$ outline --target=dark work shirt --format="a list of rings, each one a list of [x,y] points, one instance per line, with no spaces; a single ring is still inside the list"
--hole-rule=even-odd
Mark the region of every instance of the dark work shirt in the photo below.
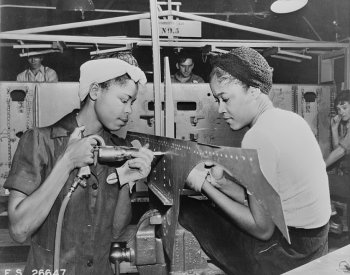
[[[118,184],[106,184],[106,177],[115,171],[115,167],[97,164],[97,166],[90,166],[92,174],[87,181],[87,187],[83,188],[79,186],[73,194],[66,209],[63,222],[61,242],[60,263],[59,268],[66,270],[65,275],[113,274],[109,261],[109,251],[112,238],[125,228],[131,216],[131,207],[128,184],[121,189]],[[52,126],[28,130],[22,137],[20,141],[12,163],[12,167],[4,186],[5,188],[17,190],[29,196],[33,192],[43,183],[50,173],[58,159],[65,149],[71,133],[78,126],[76,120],[76,112],[72,112]],[[31,270],[48,269],[53,269],[54,241],[59,210],[62,202],[74,180],[78,169],[74,169],[71,173],[55,202],[47,218],[31,238],[31,246],[24,274],[33,274]],[[126,145],[125,141],[104,130],[98,134],[105,140],[106,145]],[[114,214],[119,212],[119,216]]]

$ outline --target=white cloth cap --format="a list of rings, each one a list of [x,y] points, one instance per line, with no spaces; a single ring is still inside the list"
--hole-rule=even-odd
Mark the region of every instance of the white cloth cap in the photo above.
[[[89,92],[90,85],[94,83],[101,83],[112,79],[116,77],[121,76],[127,73],[134,82],[139,82],[141,85],[146,84],[147,80],[145,75],[143,71],[139,68],[128,63],[122,60],[115,58],[106,58],[104,59],[90,60],[81,65],[80,70],[80,76],[79,97],[82,102]]]

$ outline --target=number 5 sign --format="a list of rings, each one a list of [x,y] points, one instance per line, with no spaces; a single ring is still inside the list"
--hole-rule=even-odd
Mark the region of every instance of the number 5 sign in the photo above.
[[[187,20],[179,20],[159,20],[159,36],[165,36],[188,37],[201,37],[201,22],[197,21]],[[139,21],[140,31],[140,36],[151,36],[151,19],[142,19]]]

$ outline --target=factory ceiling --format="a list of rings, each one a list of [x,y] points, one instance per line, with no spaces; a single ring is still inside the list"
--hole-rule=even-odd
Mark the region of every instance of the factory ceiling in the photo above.
[[[171,4],[180,3],[179,10],[188,15],[202,16],[208,20],[201,23],[201,36],[181,38],[162,37],[161,56],[169,56],[171,60],[175,60],[174,54],[182,47],[195,47],[196,61],[202,64],[202,75],[206,75],[209,66],[203,58],[203,50],[209,45],[225,50],[245,44],[262,52],[276,69],[275,80],[281,83],[314,83],[317,79],[317,56],[325,54],[343,54],[342,48],[349,48],[350,26],[350,0],[309,0],[306,6],[300,10],[287,14],[276,14],[269,9],[274,0],[187,0],[175,1]],[[34,54],[40,51],[47,51],[50,56],[46,61],[48,65],[56,68],[63,81],[76,81],[78,69],[82,62],[92,57],[92,52],[107,51],[129,46],[128,42],[118,43],[124,38],[145,42],[144,44],[137,42],[139,46],[152,46],[151,36],[140,36],[140,20],[99,25],[81,26],[92,20],[119,18],[127,16],[135,16],[150,12],[150,0],[93,0],[96,11],[86,11],[83,17],[80,12],[59,10],[55,8],[60,0],[0,0],[0,59],[0,80],[14,80],[16,74],[26,63],[25,57],[30,53]],[[152,72],[152,55],[150,47],[133,47],[133,52],[142,68],[146,71]],[[14,38],[8,32],[18,35],[18,30],[43,27],[46,31],[30,32],[26,39],[20,35]],[[47,26],[60,25],[67,23],[79,24],[79,28],[67,28],[48,32]],[[288,53],[283,60],[272,58],[275,52],[280,50]],[[291,62],[294,57],[289,57],[291,51],[293,55],[302,55],[298,62]],[[209,23],[213,19],[232,27]],[[164,0],[162,10],[166,13],[168,1]],[[18,60],[13,67],[5,65],[14,60]],[[182,46],[187,40],[191,40],[192,46]],[[65,40],[68,36],[73,37],[77,42]],[[101,43],[111,39],[116,39],[111,43]],[[280,35],[266,35],[269,31]],[[40,44],[48,48],[42,49],[36,44]],[[306,59],[305,55],[312,55],[312,59]],[[226,48],[215,43],[225,43]],[[44,34],[48,40],[40,40]],[[180,46],[173,46],[178,42]],[[343,62],[340,67],[344,68]]]
[[[309,0],[307,5],[298,11],[287,14],[275,14],[269,9],[274,0],[202,0],[198,1],[188,0],[182,0],[180,8],[180,12],[187,12],[242,25],[305,38],[318,41],[341,41],[350,36],[350,0]],[[83,20],[80,12],[55,10],[58,0],[1,0],[1,32],[5,31],[75,22],[79,22],[145,12],[149,12],[149,0],[93,0],[96,11],[85,12]],[[52,32],[47,34],[83,35],[90,36],[120,36],[137,37],[139,33],[139,26],[137,21],[122,23]],[[267,36],[240,30],[235,30],[220,26],[203,23],[202,28],[202,39],[234,39],[245,40],[249,39],[256,40],[276,39]],[[37,6],[33,8],[27,6]]]

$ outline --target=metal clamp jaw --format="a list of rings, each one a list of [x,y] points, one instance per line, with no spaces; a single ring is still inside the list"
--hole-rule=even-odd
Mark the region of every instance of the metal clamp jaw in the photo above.
[[[132,262],[135,257],[134,249],[130,248],[126,248],[124,243],[120,243],[116,242],[111,244],[110,254],[109,259],[112,264],[114,264],[114,271],[115,275],[119,275],[120,273],[120,263],[124,261],[128,262]]]

